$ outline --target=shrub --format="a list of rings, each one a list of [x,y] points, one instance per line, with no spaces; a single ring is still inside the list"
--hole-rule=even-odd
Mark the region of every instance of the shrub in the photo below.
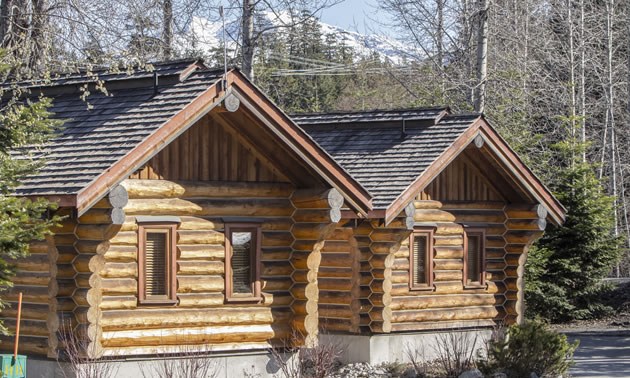
[[[340,366],[339,359],[343,354],[345,348],[342,345],[326,341],[319,337],[317,345],[309,348],[302,344],[304,337],[299,331],[293,331],[289,338],[283,340],[282,345],[276,345],[270,349],[274,361],[278,367],[282,376],[286,378],[324,378],[334,372]]]
[[[485,374],[490,375],[494,373],[504,373],[509,377],[530,377],[532,372],[540,377],[549,376],[557,377],[567,372],[573,363],[571,358],[579,343],[571,344],[567,341],[566,336],[549,329],[547,324],[539,321],[525,321],[522,325],[511,325],[506,332],[502,331],[496,332],[487,344],[487,356],[480,358],[477,362],[479,369]]]

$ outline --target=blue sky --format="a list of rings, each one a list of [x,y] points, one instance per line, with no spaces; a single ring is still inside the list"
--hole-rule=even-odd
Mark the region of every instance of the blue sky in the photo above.
[[[374,18],[375,9],[374,5],[376,0],[346,0],[341,3],[323,11],[322,10],[321,19],[325,23],[338,26],[348,30],[357,31],[361,33],[369,32],[370,29],[377,28],[368,17]]]

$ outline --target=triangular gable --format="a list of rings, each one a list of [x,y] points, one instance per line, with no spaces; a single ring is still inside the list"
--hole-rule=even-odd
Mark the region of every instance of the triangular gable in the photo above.
[[[217,107],[230,95],[236,96],[242,105],[266,127],[268,132],[272,133],[285,148],[291,151],[326,182],[340,191],[348,203],[359,212],[366,213],[371,209],[371,195],[285,114],[279,109],[236,69],[227,73],[227,91],[222,90],[222,85],[220,81],[211,85],[200,95],[191,101],[180,111],[93,181],[77,194],[75,203],[80,215],[88,209],[112,188],[145,164],[159,152],[203,117]]]
[[[501,177],[496,178],[504,183],[511,186],[508,190],[524,193],[533,201],[542,205],[546,208],[549,217],[556,225],[564,222],[566,210],[509,146],[481,115],[467,130],[463,133],[402,193],[390,206],[386,211],[385,218],[386,224],[392,220],[414,199],[417,194],[428,186],[472,144],[477,148],[483,151],[487,158],[483,163],[489,163],[501,173]],[[469,153],[470,158],[476,158]],[[479,161],[473,162],[479,165]]]
[[[477,164],[475,160],[469,156],[476,152],[469,146],[430,183],[424,189],[421,193],[419,199],[445,201],[497,201],[506,202],[506,199],[511,196],[504,193],[504,186],[498,185],[489,178],[484,165]]]
[[[249,143],[238,131],[223,122],[218,118],[218,114],[209,113],[154,156],[140,169],[132,174],[129,178],[134,179],[155,179],[175,181],[210,181],[233,182],[272,182],[293,183],[283,172],[282,167],[277,166],[268,159],[253,143]]]

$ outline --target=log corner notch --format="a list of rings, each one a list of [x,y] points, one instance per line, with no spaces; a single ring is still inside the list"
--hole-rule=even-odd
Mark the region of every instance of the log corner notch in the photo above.
[[[110,190],[108,194],[79,217],[76,232],[77,242],[75,246],[78,253],[72,264],[77,273],[75,278],[76,288],[73,298],[76,304],[75,315],[78,322],[75,334],[87,337],[88,344],[85,351],[88,358],[99,359],[103,354],[103,349],[101,345],[101,338],[102,334],[100,305],[102,296],[102,279],[99,274],[105,267],[105,254],[109,248],[109,240],[119,232],[126,218],[123,208],[128,202],[128,192],[121,184]]]
[[[372,278],[370,285],[371,293],[369,299],[372,307],[369,313],[370,321],[370,331],[380,333],[390,333],[392,329],[392,311],[391,307],[392,299],[392,267],[394,263],[396,253],[400,248],[402,243],[410,234],[414,228],[416,208],[412,200],[395,219],[386,225],[381,224],[380,220],[374,220],[372,224],[373,230],[370,235],[371,241],[371,256],[369,262],[371,268]]]
[[[537,204],[510,204],[505,207],[506,223],[506,232],[504,236],[506,243],[506,253],[505,257],[506,265],[505,269],[507,290],[506,295],[505,309],[507,314],[506,321],[510,324],[515,322],[520,324],[524,318],[524,270],[528,252],[532,245],[543,233],[547,224],[546,220],[548,213],[544,206]]]
[[[319,300],[318,273],[321,260],[321,251],[327,238],[334,232],[341,217],[341,208],[345,202],[338,190],[334,189],[310,189],[296,190],[290,198],[295,210],[292,218],[294,222],[291,231],[294,239],[290,261],[294,269],[292,280],[291,294],[293,298],[292,309],[294,313],[292,327],[303,335],[303,340],[298,340],[308,347],[316,346],[318,342],[319,323],[318,304]]]

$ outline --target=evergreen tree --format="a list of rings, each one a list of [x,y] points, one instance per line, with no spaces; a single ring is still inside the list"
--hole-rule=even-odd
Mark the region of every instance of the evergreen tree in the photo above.
[[[296,27],[280,32],[266,33],[260,41],[260,51],[255,67],[255,75],[258,84],[280,107],[289,112],[323,112],[335,109],[343,89],[348,82],[344,77],[331,75],[326,71],[333,66],[352,63],[352,50],[339,41],[338,37],[332,34],[324,35],[317,19],[305,13]]]
[[[549,226],[544,235],[530,250],[525,273],[525,295],[528,316],[541,316],[555,322],[598,317],[612,310],[601,302],[601,294],[609,288],[601,283],[601,279],[606,277],[621,255],[620,238],[614,236],[611,231],[614,227],[614,218],[613,197],[603,194],[603,183],[596,178],[593,165],[577,159],[585,146],[574,139],[556,144],[555,148],[564,164],[553,169],[553,178],[551,188],[559,200],[567,209],[566,222],[560,227]]]
[[[28,256],[28,243],[34,240],[42,240],[52,225],[60,219],[57,217],[47,218],[48,209],[56,209],[54,204],[42,199],[32,201],[28,199],[12,196],[12,194],[26,176],[33,174],[42,164],[37,146],[47,141],[62,123],[49,119],[50,113],[46,110],[50,105],[49,99],[41,99],[35,103],[17,101],[14,94],[14,100],[4,104],[0,112],[0,290],[11,286],[10,278],[14,273],[13,261],[18,258]],[[10,66],[6,64],[0,64],[0,71],[6,72]],[[0,52],[0,63],[7,56]],[[20,151],[22,157],[18,157],[12,151]],[[6,333],[6,329],[0,324],[0,332]],[[0,308],[7,304],[0,300]]]

